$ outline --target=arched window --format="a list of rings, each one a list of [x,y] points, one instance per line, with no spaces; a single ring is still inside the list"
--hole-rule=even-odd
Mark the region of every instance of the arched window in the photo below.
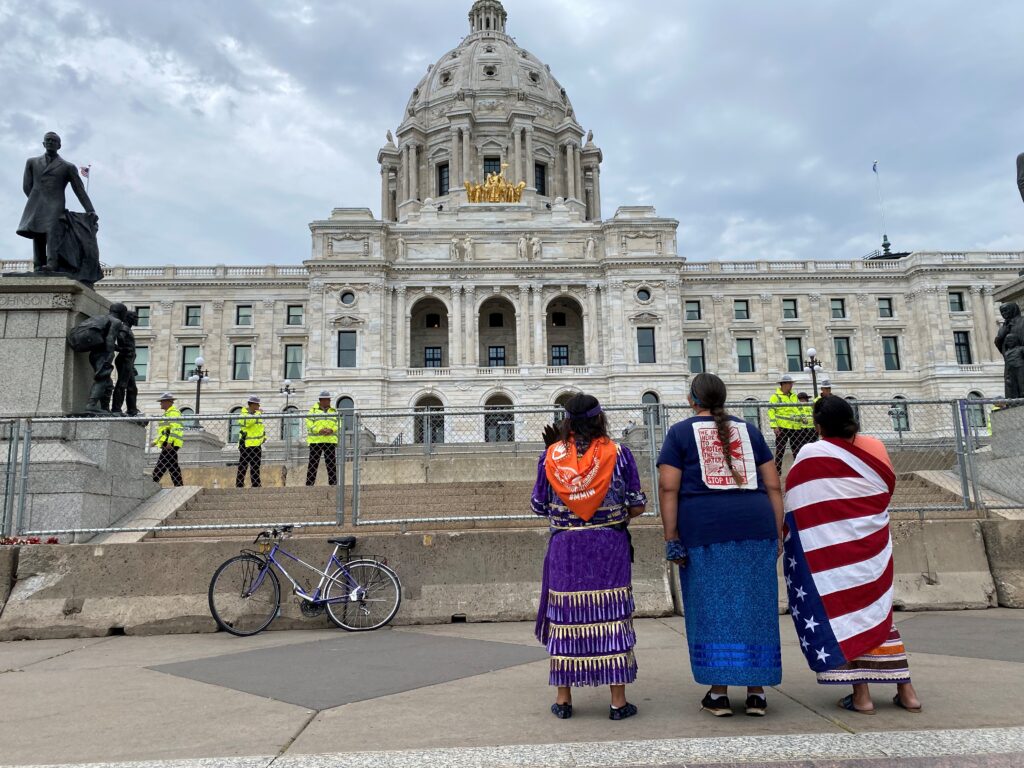
[[[515,442],[515,423],[511,400],[503,395],[495,395],[488,400],[485,406],[487,413],[484,417],[484,434],[486,442],[491,443]]]
[[[188,418],[194,416],[194,411],[192,408],[185,406],[180,409],[183,419],[182,417],[183,428],[190,430],[197,430],[201,428],[198,420],[194,418]]]
[[[238,442],[240,435],[240,425],[237,418],[229,418],[228,441],[229,444],[235,444]],[[239,406],[231,409],[230,414],[240,414],[243,408]]]
[[[648,391],[643,394],[642,399],[642,404],[646,406],[656,405],[660,403],[660,399],[656,393]],[[660,425],[661,421],[661,408],[652,408],[655,425]],[[645,408],[645,414],[649,409]]]
[[[888,412],[892,420],[893,429],[902,436],[903,432],[910,431],[911,427],[909,408],[905,396],[897,395],[893,397],[893,402]]]
[[[443,414],[444,409],[443,404],[436,396],[425,396],[416,403],[415,410],[424,413],[424,415],[417,415],[414,420],[414,433],[413,438],[415,443],[424,443],[428,440],[435,444],[444,443],[445,433],[445,418]]]
[[[288,440],[294,442],[298,441],[301,435],[302,421],[300,417],[298,407],[290,405],[284,409],[283,413],[285,417],[281,421],[281,430],[280,428],[281,439]]]
[[[742,418],[746,421],[761,429],[761,411],[757,404],[759,402],[754,398],[747,398],[744,402],[745,404],[742,408]]]
[[[860,411],[858,403],[856,398],[848,395],[845,399],[850,405],[853,411],[854,417],[859,423],[860,421]]]
[[[968,403],[967,410],[968,423],[970,427],[977,429],[986,429],[988,425],[988,419],[985,405],[981,403]],[[983,393],[976,391],[970,391],[967,396],[968,400],[980,400],[984,399]]]

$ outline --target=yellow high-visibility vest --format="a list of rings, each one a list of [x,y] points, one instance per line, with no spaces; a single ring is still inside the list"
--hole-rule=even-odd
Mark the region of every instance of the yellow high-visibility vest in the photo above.
[[[266,440],[264,423],[262,418],[262,411],[258,410],[254,413],[243,410],[242,415],[237,421],[240,429],[240,436],[244,447],[248,448],[261,446]]]
[[[179,421],[165,421],[159,423],[157,430],[157,436],[152,445],[160,447],[168,446],[180,448],[183,444],[183,424]],[[162,414],[166,418],[177,418],[179,419],[183,416],[176,406],[172,405]]]
[[[796,394],[792,392],[786,394],[779,388],[771,397],[769,402],[773,404],[783,404],[768,408],[769,423],[771,428],[790,429],[796,430],[803,428],[801,416],[801,408]]]
[[[309,411],[306,419],[307,439],[307,444],[316,444],[321,443],[338,444],[338,438],[337,432],[339,423],[336,409],[332,407],[322,410],[317,402]],[[330,429],[332,433],[325,435],[319,434],[323,429]]]

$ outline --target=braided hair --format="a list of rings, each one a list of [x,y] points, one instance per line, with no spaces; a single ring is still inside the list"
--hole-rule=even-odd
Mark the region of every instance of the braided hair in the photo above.
[[[727,395],[726,384],[717,376],[710,373],[700,373],[691,380],[690,397],[698,407],[708,410],[713,418],[722,448],[724,460],[737,486],[743,486],[743,476],[733,463],[732,449],[733,445],[731,419],[724,406]]]

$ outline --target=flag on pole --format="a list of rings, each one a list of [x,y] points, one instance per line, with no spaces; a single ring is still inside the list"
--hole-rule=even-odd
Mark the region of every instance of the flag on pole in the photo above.
[[[878,161],[874,161],[872,171],[877,174],[878,172]]]
[[[89,178],[90,170],[91,166],[81,166],[80,169],[81,176],[88,179]]]

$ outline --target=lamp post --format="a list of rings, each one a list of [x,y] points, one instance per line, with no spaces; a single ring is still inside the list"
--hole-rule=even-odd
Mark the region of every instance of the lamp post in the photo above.
[[[285,414],[282,421],[283,435],[285,442],[285,447],[286,457],[290,457],[291,447],[291,432],[290,425],[287,414],[290,403],[290,395],[296,393],[296,390],[292,388],[292,381],[289,379],[284,379],[283,386],[279,389],[279,393],[284,394],[286,398],[286,403],[283,414]]]
[[[813,347],[807,349],[807,359],[804,363],[804,372],[810,373],[812,378],[813,396],[817,400],[818,394],[817,374],[823,370],[817,357],[817,350]]]
[[[203,368],[205,361],[203,357],[200,356],[195,359],[195,367],[188,381],[195,382],[196,386],[195,411],[196,416],[200,415],[201,387],[203,383],[209,381],[208,370]]]

